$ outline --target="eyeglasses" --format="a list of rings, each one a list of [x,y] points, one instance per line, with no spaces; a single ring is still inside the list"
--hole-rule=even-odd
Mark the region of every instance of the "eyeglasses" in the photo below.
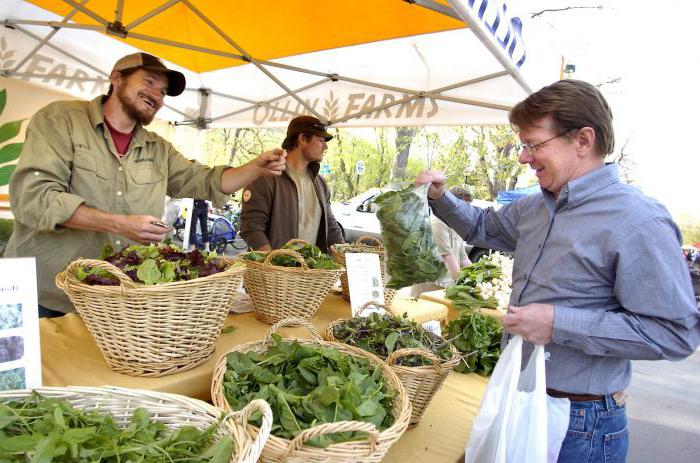
[[[550,141],[563,136],[573,130],[577,130],[579,128],[569,128],[563,132],[537,144],[520,143],[515,145],[515,148],[519,154],[524,149],[529,155],[533,155],[536,152],[537,148],[545,144]]]

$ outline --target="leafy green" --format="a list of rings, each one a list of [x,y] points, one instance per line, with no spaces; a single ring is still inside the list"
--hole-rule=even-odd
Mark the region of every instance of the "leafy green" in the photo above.
[[[481,260],[461,269],[453,286],[447,288],[445,292],[445,297],[452,300],[454,307],[459,310],[469,310],[477,308],[483,308],[498,309],[498,302],[495,297],[484,299],[481,295],[477,285],[481,283],[491,282],[502,277],[502,272],[499,266],[493,263],[487,258],[482,258]]]
[[[0,462],[107,462],[137,462],[148,463],[181,461],[225,463],[229,461],[232,449],[232,439],[227,436],[217,440],[215,434],[222,421],[216,422],[203,431],[189,425],[175,430],[169,429],[161,422],[152,421],[148,411],[143,408],[136,408],[128,425],[121,430],[111,414],[95,410],[87,412],[75,408],[65,400],[44,397],[34,391],[30,396],[22,400],[0,403]]]
[[[403,317],[386,314],[371,313],[366,317],[359,316],[333,324],[333,336],[340,342],[358,347],[385,359],[394,351],[404,348],[420,348],[431,352],[443,360],[451,359],[453,353],[445,340],[424,329],[415,322]],[[396,361],[398,365],[411,366],[420,366],[433,364],[430,360],[418,355],[404,356]]]
[[[290,440],[304,430],[320,424],[348,420],[371,422],[380,430],[385,429],[393,424],[392,407],[396,392],[388,388],[379,365],[373,367],[367,359],[344,354],[333,348],[284,341],[274,333],[271,344],[265,352],[233,352],[228,354],[222,389],[225,397],[232,409],[239,410],[255,398],[265,399],[270,405],[274,416],[272,435]],[[310,445],[324,447],[329,444],[367,438],[364,432],[344,432],[324,435],[308,440]],[[253,414],[254,423],[260,426],[260,417]]]
[[[297,252],[303,257],[310,269],[318,269],[333,270],[341,268],[338,264],[334,262],[332,257],[324,253],[316,245],[297,243],[287,244],[281,249],[290,249]],[[293,257],[286,255],[275,255],[272,259],[272,264],[277,266],[292,267],[300,267],[299,262]],[[265,261],[267,253],[258,251],[252,251],[241,255],[242,259],[261,263]]]
[[[147,245],[131,245],[116,253],[110,244],[105,245],[100,254],[100,259],[111,263],[119,268],[135,282],[152,285],[192,279],[218,273],[226,269],[226,264],[220,260],[215,252],[203,253],[198,250],[187,252],[173,245],[162,243]],[[107,271],[95,267],[90,269],[80,268],[76,271],[76,278],[89,284],[110,285],[119,285],[118,279]]]
[[[475,372],[487,375],[491,373],[500,355],[500,346],[503,330],[499,322],[492,317],[466,311],[461,314],[459,318],[448,323],[444,334],[463,356],[462,360],[454,369],[460,373]]]
[[[388,288],[399,289],[413,284],[437,280],[446,270],[433,240],[432,231],[428,214],[427,199],[426,194],[419,192],[413,185],[401,190],[385,192],[375,199],[378,206],[377,217],[380,222],[383,241],[387,254],[388,259],[386,263],[390,279],[387,284]]]

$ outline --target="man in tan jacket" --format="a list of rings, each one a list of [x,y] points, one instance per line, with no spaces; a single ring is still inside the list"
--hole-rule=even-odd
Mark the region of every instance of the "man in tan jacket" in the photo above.
[[[330,205],[330,195],[325,180],[318,174],[325,149],[332,136],[327,132],[326,127],[319,119],[309,116],[298,116],[290,122],[282,148],[287,151],[287,169],[281,176],[260,178],[247,186],[242,197],[241,231],[244,239],[255,250],[266,250],[279,248],[291,239],[298,238],[316,245],[328,254],[330,245],[344,242],[341,230],[332,213]]]

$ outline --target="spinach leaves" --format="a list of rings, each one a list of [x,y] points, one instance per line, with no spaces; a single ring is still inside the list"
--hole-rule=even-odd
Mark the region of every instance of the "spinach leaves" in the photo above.
[[[443,339],[424,329],[414,322],[406,318],[392,315],[381,315],[377,313],[372,313],[365,317],[356,317],[333,324],[333,335],[338,341],[361,348],[385,359],[394,351],[404,348],[421,348],[432,352],[442,360],[449,360],[453,354],[447,342]],[[427,365],[432,365],[431,361],[421,356],[414,355],[403,357],[398,359],[396,364],[411,367]]]
[[[5,462],[128,462],[154,463],[175,461],[228,463],[232,449],[231,437],[224,437],[216,441],[214,436],[220,423],[214,423],[204,431],[189,425],[176,430],[168,430],[163,423],[151,421],[149,413],[145,408],[135,409],[129,426],[120,429],[111,414],[94,410],[89,412],[78,410],[65,400],[44,397],[35,392],[24,400],[0,403],[0,461]]]
[[[500,342],[503,330],[498,321],[491,317],[476,313],[463,312],[459,318],[448,323],[444,334],[460,352],[463,356],[462,360],[454,369],[460,373],[475,372],[487,375],[491,373],[500,355]]]
[[[428,214],[427,197],[427,186],[419,188],[409,186],[403,190],[386,192],[375,198],[378,205],[377,217],[380,222],[383,241],[387,254],[387,270],[390,276],[387,288],[399,289],[413,284],[437,280],[446,270],[443,262],[433,241],[432,230]]]
[[[304,430],[320,424],[349,420],[372,422],[379,431],[388,428],[393,423],[392,406],[397,392],[388,389],[380,365],[372,366],[367,359],[344,354],[333,348],[283,341],[279,335],[272,334],[272,343],[265,352],[230,352],[227,357],[227,369],[224,375],[223,394],[233,410],[239,410],[255,399],[264,399],[270,404],[274,417],[272,435],[290,440]],[[354,432],[346,432],[323,435],[307,441],[311,445],[324,447],[330,444],[365,438],[364,433]],[[260,425],[260,417],[254,423]]]
[[[322,252],[317,246],[309,244],[293,243],[284,245],[282,249],[290,249],[296,251],[303,257],[310,269],[316,269],[335,270],[340,268],[329,255]],[[275,255],[272,259],[272,265],[288,267],[300,267],[299,262],[291,256],[285,255]],[[261,263],[265,261],[267,253],[259,251],[252,251],[241,255],[242,259]]]

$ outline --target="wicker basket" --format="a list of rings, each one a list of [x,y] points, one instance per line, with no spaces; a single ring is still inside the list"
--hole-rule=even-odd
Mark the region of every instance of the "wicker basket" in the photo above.
[[[233,260],[222,258],[229,266],[225,271],[198,279],[155,285],[136,284],[125,274],[110,263],[99,260],[77,260],[70,263],[64,271],[57,274],[55,281],[57,286],[65,292],[95,339],[108,364],[117,372],[135,376],[162,376],[190,369],[205,361],[213,354],[217,340],[245,270],[244,266],[233,266]],[[98,267],[108,271],[119,279],[120,286],[87,285],[74,276],[79,267]]]
[[[310,269],[301,255],[295,251],[288,249],[278,249],[268,253],[263,264],[246,260],[246,269],[244,277],[244,287],[251,297],[256,318],[268,324],[273,324],[287,317],[296,317],[311,320],[325,298],[344,270]],[[300,263],[301,267],[285,267],[272,265],[271,259],[276,255],[287,255],[293,257]],[[300,240],[292,240],[291,243]]]
[[[204,429],[217,422],[222,414],[222,411],[204,402],[179,395],[141,390],[111,387],[92,388],[84,387],[42,387],[33,390],[46,397],[66,400],[78,409],[89,411],[97,409],[111,413],[119,427],[125,427],[130,423],[133,412],[138,408],[144,408],[149,411],[151,420],[159,422],[172,429],[188,426]],[[216,439],[230,435],[234,442],[230,463],[252,463],[256,462],[269,436],[272,423],[272,411],[265,400],[255,400],[239,412],[229,413],[215,435]],[[262,428],[255,440],[246,432],[245,427],[249,416],[256,411],[262,412]],[[31,394],[31,390],[0,391],[0,402],[14,401],[23,399]]]
[[[459,362],[462,355],[450,344],[450,350],[454,353],[449,360],[444,361],[428,350],[412,348],[406,348],[395,351],[386,358],[386,363],[399,378],[407,391],[412,407],[412,412],[410,422],[411,427],[416,425],[420,420],[427,407],[435,394],[440,388],[448,375]],[[432,365],[413,367],[399,365],[395,364],[400,358],[412,355],[419,355],[431,361]],[[324,338],[331,342],[340,342],[333,336],[333,327],[347,319],[338,319],[329,325],[324,332]],[[382,306],[389,313],[387,305],[373,302],[369,302],[360,309],[358,315],[370,305]]]
[[[372,423],[353,421],[346,421],[322,424],[303,431],[293,440],[289,440],[270,435],[261,456],[262,462],[306,462],[317,463],[326,462],[330,463],[351,462],[380,462],[388,450],[401,436],[408,426],[411,414],[410,403],[401,382],[391,369],[375,356],[358,348],[342,344],[325,342],[313,326],[304,319],[288,318],[272,326],[266,338],[261,341],[248,343],[237,346],[229,352],[264,352],[271,343],[271,335],[284,326],[306,326],[313,336],[313,340],[295,339],[302,345],[317,345],[334,348],[345,354],[368,359],[371,364],[381,366],[384,377],[388,383],[389,387],[397,391],[393,409],[394,423],[387,429],[379,432]],[[367,431],[368,439],[334,444],[321,448],[304,445],[307,440],[325,434],[346,431]],[[213,377],[211,394],[214,405],[230,412],[230,407],[223,394],[223,379],[227,364],[227,353],[218,360]],[[258,428],[248,424],[248,431],[254,435]]]
[[[354,244],[336,244],[331,246],[331,252],[335,262],[344,267],[346,267],[345,253],[350,252],[374,253],[379,255],[380,263],[382,267],[382,283],[384,287],[384,297],[386,305],[390,305],[396,294],[397,290],[385,287],[389,277],[386,271],[384,260],[384,247],[380,240],[369,236],[361,236],[356,240]],[[343,272],[341,276],[342,296],[346,301],[350,301],[348,279],[347,272]],[[373,244],[363,244],[368,242]]]

